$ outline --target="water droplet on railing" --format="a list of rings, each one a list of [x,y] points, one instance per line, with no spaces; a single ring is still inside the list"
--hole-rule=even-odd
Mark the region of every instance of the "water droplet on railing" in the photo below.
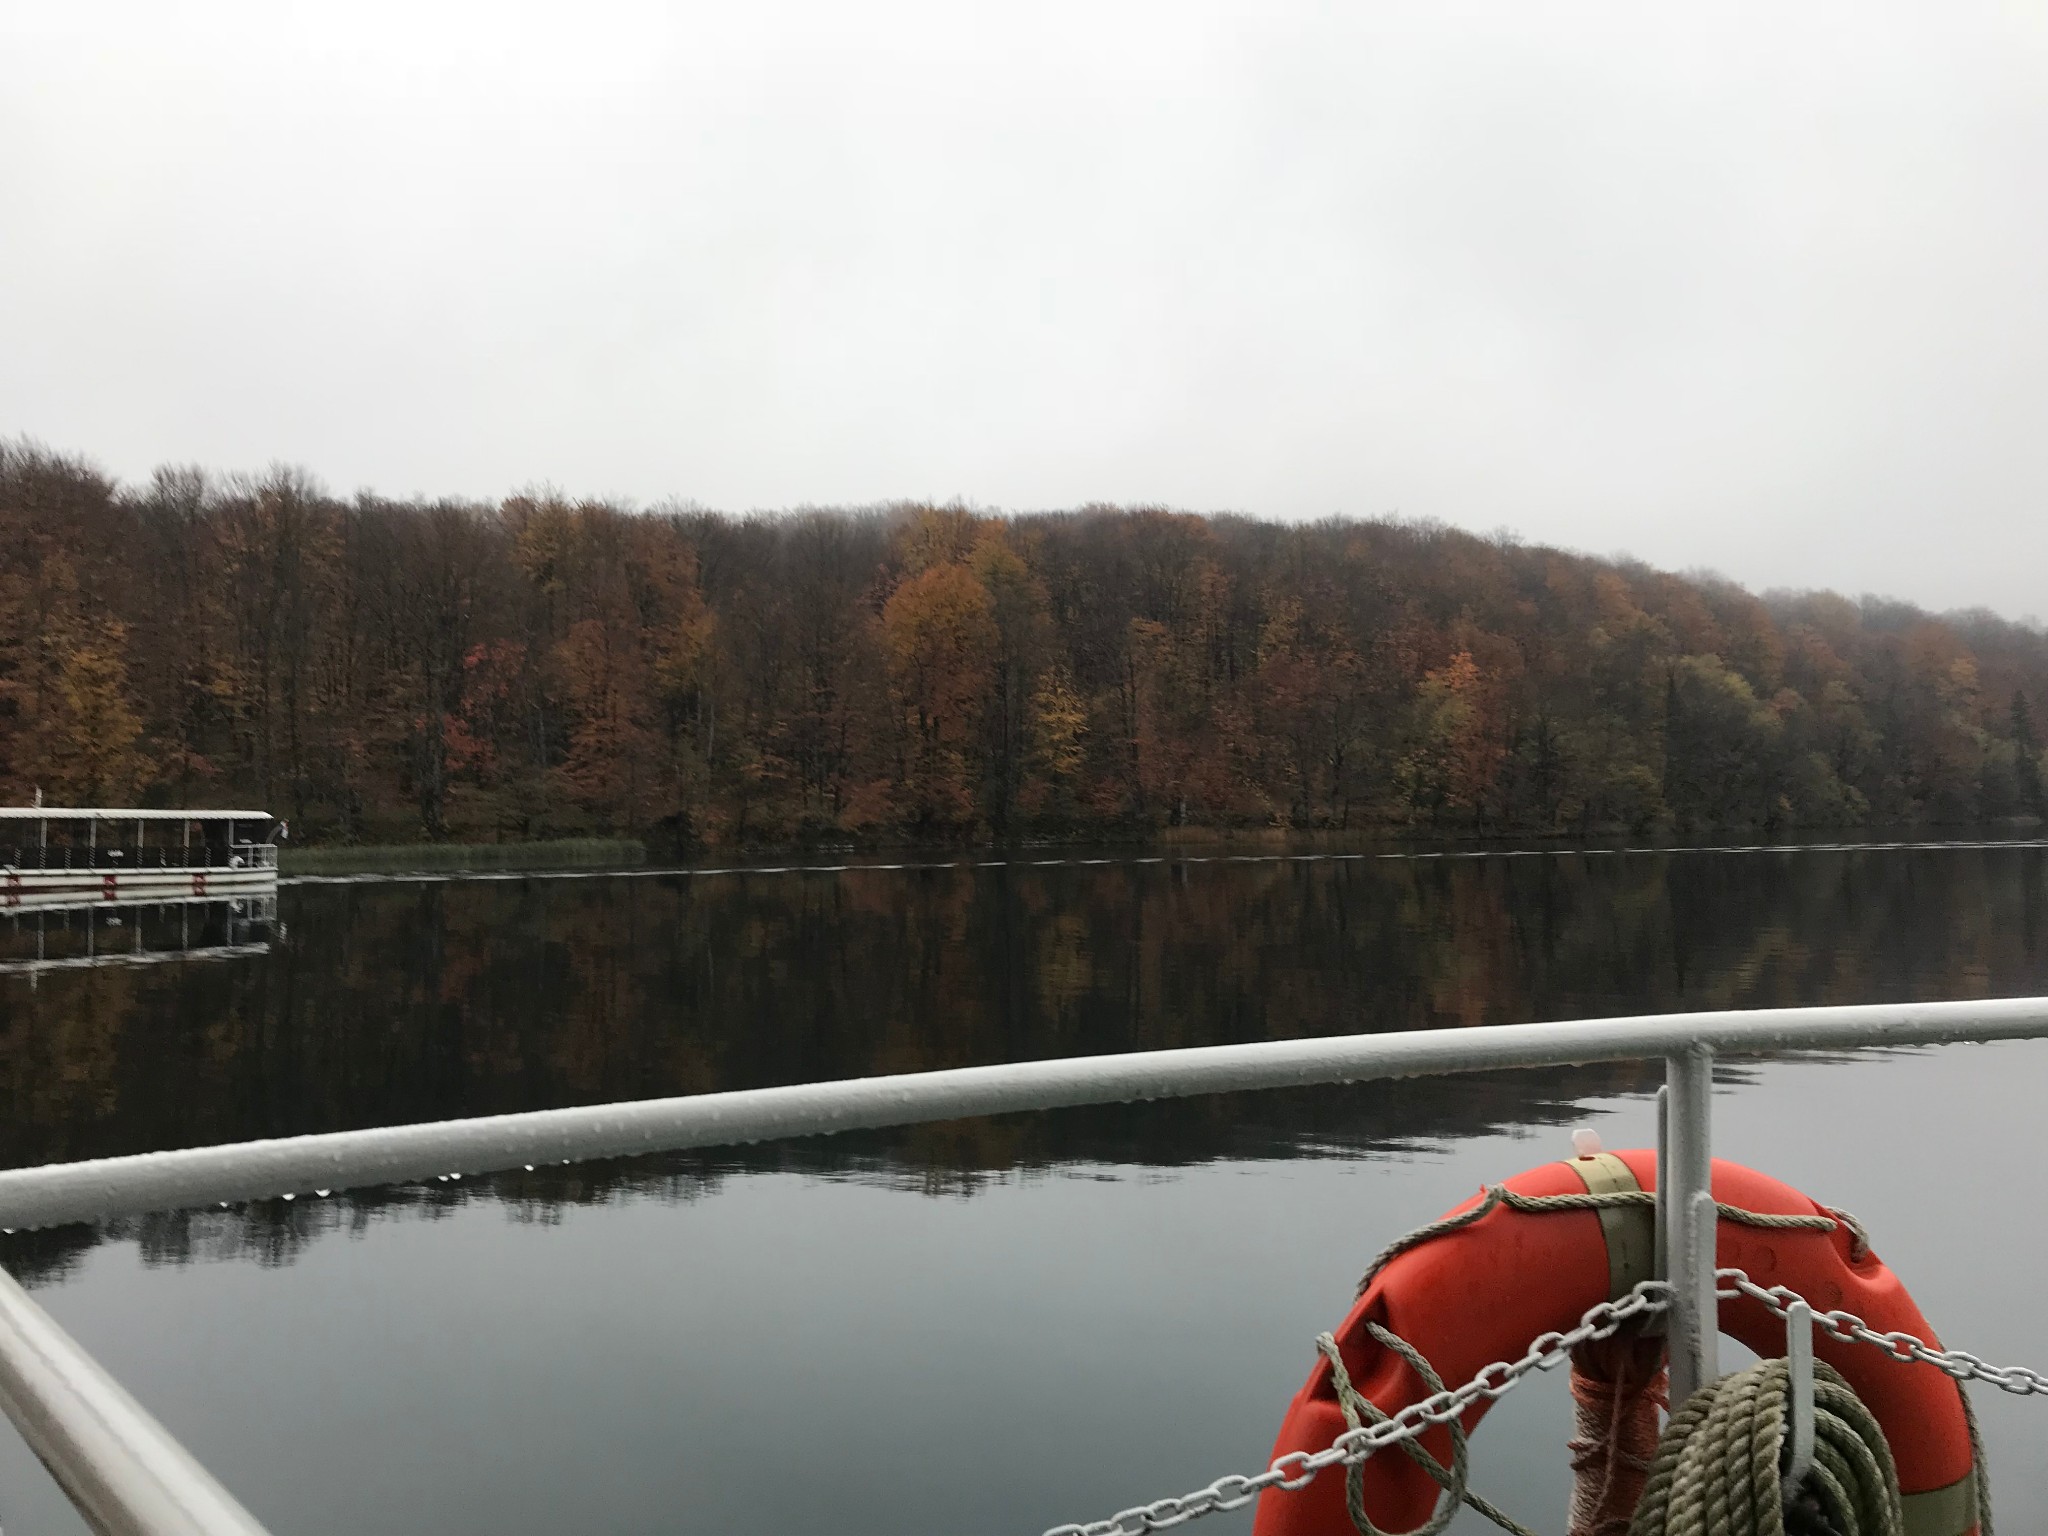
[[[286,1193],[282,1195],[282,1199],[286,1201],[291,1201],[295,1199],[295,1195],[291,1193]]]
[[[328,1189],[322,1188],[315,1191],[316,1195],[323,1198],[328,1197],[332,1192]]]

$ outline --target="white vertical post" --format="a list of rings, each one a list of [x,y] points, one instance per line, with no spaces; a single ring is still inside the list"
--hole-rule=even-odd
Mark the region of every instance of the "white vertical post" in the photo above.
[[[1789,1452],[1782,1480],[1783,1504],[1790,1506],[1814,1464],[1815,1452],[1813,1314],[1809,1303],[1797,1299],[1788,1306],[1786,1320],[1789,1385]]]
[[[1653,1277],[1662,1281],[1670,1280],[1669,1218],[1666,1191],[1667,1170],[1670,1166],[1669,1117],[1670,1089],[1668,1084],[1659,1087],[1657,1094],[1656,1161],[1656,1203],[1653,1219]],[[1664,1327],[1662,1321],[1657,1319],[1657,1326]]]
[[[1692,1289],[1691,1313],[1699,1327],[1694,1342],[1699,1368],[1694,1387],[1707,1385],[1718,1378],[1718,1284],[1716,1273],[1718,1222],[1718,1207],[1711,1189],[1697,1189],[1690,1195],[1689,1247],[1687,1280]]]
[[[1659,1171],[1672,1297],[1669,1332],[1670,1404],[1675,1411],[1696,1389],[1718,1376],[1718,1306],[1713,1278],[1717,1221],[1711,1189],[1711,1099],[1713,1051],[1697,1045],[1667,1057],[1668,1117],[1667,1141],[1668,1161]]]

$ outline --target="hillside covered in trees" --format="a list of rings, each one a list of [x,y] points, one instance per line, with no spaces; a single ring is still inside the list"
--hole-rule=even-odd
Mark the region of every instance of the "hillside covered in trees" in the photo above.
[[[731,516],[688,508],[636,511],[535,493],[493,505],[332,497],[289,468],[241,479],[170,468],[135,486],[29,444],[0,444],[0,800],[85,804],[255,804],[291,818],[300,840],[632,833],[668,853],[715,845],[1130,836],[1182,825],[1641,835],[1973,823],[2042,813],[2044,762],[2036,715],[2048,685],[2048,633],[1981,613],[1934,617],[1904,604],[1817,594],[1755,596],[1733,585],[1423,525],[1336,520],[1304,525],[1111,507],[1014,518],[932,506]]]

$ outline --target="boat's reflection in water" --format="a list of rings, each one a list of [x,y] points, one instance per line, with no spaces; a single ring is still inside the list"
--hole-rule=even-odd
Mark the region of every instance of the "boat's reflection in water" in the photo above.
[[[240,898],[82,904],[69,907],[42,906],[9,910],[0,924],[0,976],[27,977],[31,985],[46,972],[261,956],[270,953],[272,940],[284,936],[275,894]]]

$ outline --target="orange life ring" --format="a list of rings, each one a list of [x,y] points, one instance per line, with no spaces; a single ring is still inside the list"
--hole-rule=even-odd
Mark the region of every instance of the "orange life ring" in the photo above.
[[[1528,1213],[1504,1207],[1396,1255],[1376,1274],[1334,1336],[1356,1390],[1389,1414],[1429,1394],[1418,1373],[1366,1331],[1372,1321],[1414,1346],[1448,1385],[1457,1386],[1494,1361],[1517,1359],[1538,1335],[1572,1328],[1587,1309],[1651,1277],[1652,1221],[1648,1206]],[[1930,1363],[1899,1361],[1866,1344],[1838,1341],[1816,1328],[1814,1353],[1841,1372],[1884,1428],[1904,1491],[1907,1536],[1976,1536],[1978,1503],[1969,1426],[1958,1383]],[[1845,1229],[1760,1229],[1724,1219],[1718,1226],[1717,1264],[1742,1269],[1760,1285],[1785,1285],[1823,1311],[1846,1308],[1878,1331],[1907,1331],[1934,1346],[1935,1337],[1899,1278]],[[1298,1490],[1269,1488],[1259,1500],[1253,1536],[1352,1536],[1341,1469],[1333,1469]],[[1507,1189],[1526,1196],[1655,1188],[1656,1153],[1634,1150],[1549,1163],[1507,1180]],[[1384,1531],[1411,1531],[1430,1517],[1439,1487],[1409,1456],[1380,1453],[1364,1463],[1364,1509]],[[1287,1411],[1273,1455],[1326,1449],[1346,1428],[1327,1361],[1320,1359]],[[1829,1214],[1800,1191],[1747,1167],[1715,1160],[1711,1183],[1717,1200],[1749,1211],[1810,1216]],[[1784,1353],[1783,1323],[1761,1303],[1746,1297],[1721,1302],[1720,1327],[1764,1358]],[[1437,1426],[1420,1439],[1444,1466],[1450,1463],[1449,1431]],[[1491,1402],[1483,1397],[1462,1416],[1469,1432]],[[1482,1203],[1476,1196],[1448,1214],[1456,1215]]]

